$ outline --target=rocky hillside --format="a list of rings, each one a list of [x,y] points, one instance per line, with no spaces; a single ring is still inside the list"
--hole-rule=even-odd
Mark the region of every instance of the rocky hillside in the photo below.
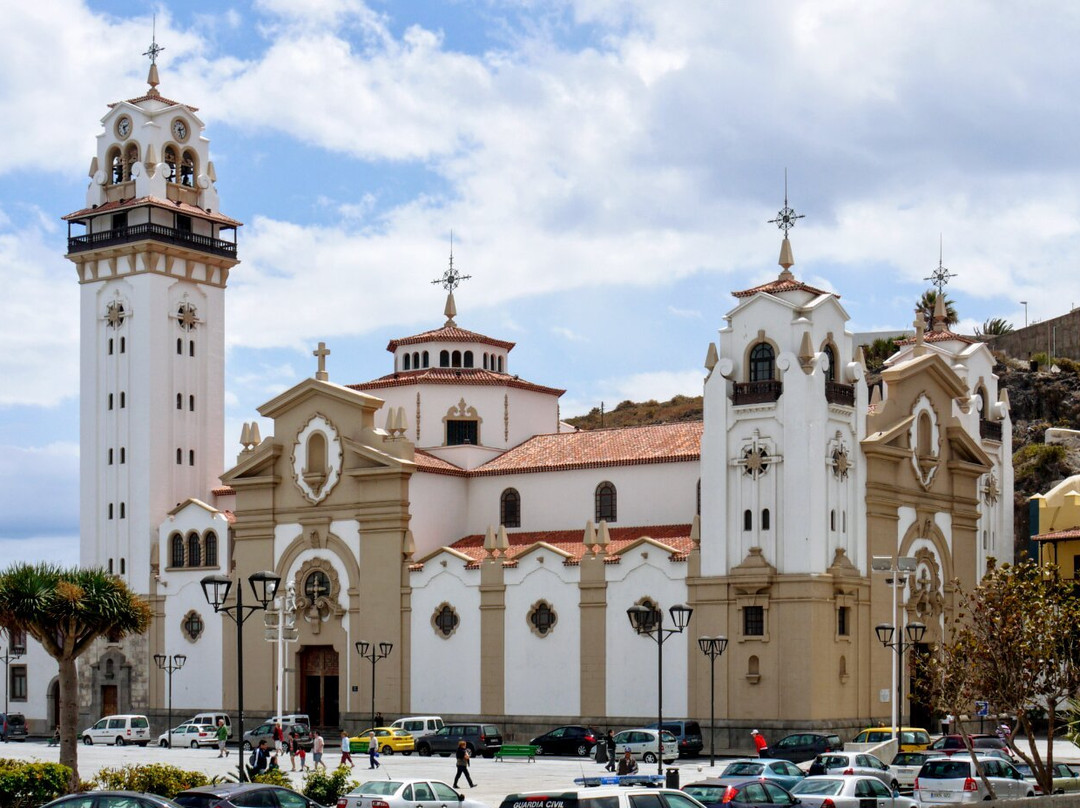
[[[1045,491],[1068,476],[1080,473],[1080,450],[1058,446],[1046,446],[1043,442],[1046,430],[1051,427],[1080,429],[1080,365],[1064,358],[1056,360],[1057,372],[1030,370],[1027,364],[1001,357],[995,369],[1002,387],[1008,391],[1012,412],[1015,484],[1015,531],[1018,551],[1025,549],[1028,532],[1028,514],[1027,499],[1033,494]],[[599,407],[582,416],[565,419],[580,430],[651,424],[702,419],[703,398],[679,395],[668,401],[622,402],[602,414]],[[877,379],[872,374],[868,379],[872,383]]]

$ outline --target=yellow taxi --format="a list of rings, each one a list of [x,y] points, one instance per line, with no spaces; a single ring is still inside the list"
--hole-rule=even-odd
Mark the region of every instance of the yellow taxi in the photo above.
[[[411,754],[415,748],[413,736],[405,730],[389,727],[375,727],[374,731],[379,745],[379,753],[391,755],[398,751],[407,756]],[[350,750],[355,753],[368,753],[370,729],[366,729],[350,739]]]
[[[926,750],[929,746],[931,741],[929,734],[924,728],[900,727],[899,752],[914,752]],[[882,743],[892,740],[894,736],[893,730],[888,727],[876,727],[865,729],[852,739],[851,743],[858,744],[871,744]]]

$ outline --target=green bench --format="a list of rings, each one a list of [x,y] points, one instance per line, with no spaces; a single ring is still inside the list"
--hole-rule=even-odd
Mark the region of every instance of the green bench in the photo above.
[[[538,745],[526,744],[503,744],[499,750],[495,754],[495,760],[498,761],[508,757],[514,757],[525,758],[532,763],[539,749]]]

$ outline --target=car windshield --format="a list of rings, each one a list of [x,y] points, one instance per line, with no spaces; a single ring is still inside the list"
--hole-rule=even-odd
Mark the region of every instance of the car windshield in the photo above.
[[[724,769],[721,775],[723,777],[746,776],[755,776],[762,773],[764,767],[761,763],[747,762],[734,762]]]
[[[380,781],[369,781],[362,784],[352,791],[350,794],[357,795],[393,795],[402,785],[402,781],[382,780]]]
[[[1021,773],[1025,777],[1031,777],[1033,776],[1031,767],[1025,763],[1016,763],[1016,767]]]
[[[660,734],[662,734],[662,743],[677,743],[677,739],[669,732],[664,731]]]
[[[834,755],[821,755],[819,758],[821,765],[828,769],[849,766],[849,760],[846,756]]]
[[[181,793],[173,798],[176,803],[184,808],[208,808],[210,805],[219,803],[220,798],[210,794],[198,793],[185,794]]]
[[[802,780],[789,790],[794,794],[819,795],[834,795],[839,794],[843,786],[844,781],[830,778],[808,778]]]
[[[715,785],[688,785],[682,790],[702,803],[720,803],[726,790],[725,786]]]

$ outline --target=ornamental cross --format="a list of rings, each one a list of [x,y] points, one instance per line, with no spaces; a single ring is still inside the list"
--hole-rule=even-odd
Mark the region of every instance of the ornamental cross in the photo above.
[[[769,454],[764,442],[760,440],[759,430],[754,430],[752,440],[744,446],[739,457],[729,462],[733,466],[739,466],[743,468],[745,473],[755,480],[768,471],[772,464],[782,462],[782,456]]]
[[[153,20],[153,25],[152,42],[147,51],[142,54],[149,57],[152,65],[156,64],[156,59],[159,53],[166,49],[156,43],[156,14]]]
[[[930,281],[933,285],[937,286],[939,296],[943,294],[943,288],[948,283],[950,278],[956,277],[956,273],[951,273],[943,265],[943,255],[941,242],[939,238],[939,266],[933,271],[931,275],[923,279]]]
[[[455,268],[453,264],[452,237],[451,232],[451,247],[449,259],[449,266],[442,276],[431,282],[434,285],[442,285],[447,292],[452,293],[463,280],[471,279],[471,275],[461,275]]]
[[[768,221],[777,224],[778,228],[784,231],[786,239],[789,231],[795,226],[797,220],[806,217],[802,214],[798,214],[788,206],[787,179],[787,173],[785,168],[785,191],[784,206],[778,213],[777,218]]]
[[[316,375],[316,379],[325,381],[328,380],[328,374],[326,370],[326,357],[332,352],[326,346],[324,342],[318,342],[318,348],[313,352],[313,356],[317,357],[318,361],[318,369]]]

